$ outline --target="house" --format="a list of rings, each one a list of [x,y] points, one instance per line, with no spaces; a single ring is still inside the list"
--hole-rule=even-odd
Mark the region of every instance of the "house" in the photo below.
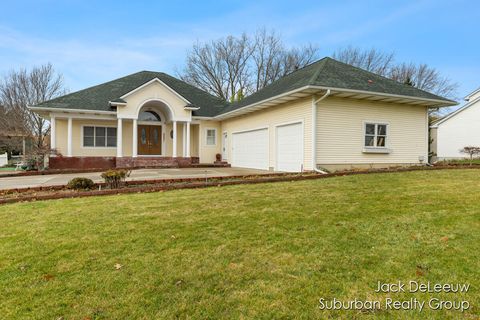
[[[60,153],[50,159],[50,168],[97,168],[118,167],[189,166],[198,163],[214,163],[217,154],[234,167],[296,172],[324,168],[332,170],[356,167],[381,167],[425,164],[428,153],[428,108],[454,105],[455,102],[340,62],[327,57],[289,74],[237,103],[229,104],[195,87],[164,73],[143,71],[54,99],[32,107],[34,111],[51,120],[51,147]]]
[[[434,155],[434,160],[444,160],[464,158],[469,156],[460,152],[465,146],[480,146],[480,88],[465,97],[466,104],[462,107],[437,121],[431,125],[431,149]]]

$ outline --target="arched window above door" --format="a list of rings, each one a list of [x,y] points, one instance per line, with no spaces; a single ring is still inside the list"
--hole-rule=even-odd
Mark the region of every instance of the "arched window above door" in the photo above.
[[[139,113],[138,120],[141,121],[161,121],[161,118],[156,112],[152,111],[142,111]]]

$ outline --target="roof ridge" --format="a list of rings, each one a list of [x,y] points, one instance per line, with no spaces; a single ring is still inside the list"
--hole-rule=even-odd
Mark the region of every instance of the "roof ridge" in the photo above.
[[[331,58],[327,56],[327,57],[322,58],[322,59],[317,61],[317,63],[321,62],[323,61],[324,63],[318,67],[318,68],[314,73],[310,79],[308,83],[311,84],[312,84],[313,81],[317,79],[321,71],[324,69],[325,65]]]

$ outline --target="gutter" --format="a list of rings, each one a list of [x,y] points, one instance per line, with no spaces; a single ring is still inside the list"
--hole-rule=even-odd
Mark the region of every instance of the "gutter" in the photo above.
[[[317,118],[317,104],[321,101],[328,97],[330,95],[331,91],[330,89],[327,89],[326,93],[321,97],[319,99],[315,100],[315,95],[312,96],[312,166],[314,171],[318,173],[324,174],[328,173],[324,171],[317,168],[316,160],[317,152]]]
[[[95,114],[107,114],[116,115],[116,112],[114,111],[91,110],[85,109],[78,109],[58,108],[37,107],[33,106],[27,106],[27,108],[33,111],[37,111],[60,112],[74,113]]]
[[[238,111],[254,107],[261,104],[299,92],[310,89],[331,91],[358,94],[362,94],[375,96],[379,96],[387,98],[403,99],[420,101],[428,103],[432,103],[433,106],[442,107],[458,105],[457,101],[447,100],[442,100],[402,95],[393,94],[360,90],[349,89],[332,87],[318,86],[314,85],[307,85],[297,89],[291,90],[272,97],[267,98],[263,100],[244,106],[240,108],[229,111],[212,117],[215,120],[223,121],[224,120],[235,116]]]

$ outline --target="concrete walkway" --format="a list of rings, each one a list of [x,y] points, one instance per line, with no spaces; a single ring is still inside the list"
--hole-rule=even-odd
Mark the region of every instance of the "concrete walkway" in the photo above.
[[[127,181],[138,180],[168,179],[181,178],[226,177],[230,176],[260,174],[267,174],[272,172],[262,170],[238,168],[170,168],[166,169],[139,169],[133,170]],[[103,182],[101,176],[101,172],[89,172],[87,173],[59,174],[9,177],[0,178],[0,190],[44,186],[66,185],[72,178],[79,177],[91,178],[94,182]]]

